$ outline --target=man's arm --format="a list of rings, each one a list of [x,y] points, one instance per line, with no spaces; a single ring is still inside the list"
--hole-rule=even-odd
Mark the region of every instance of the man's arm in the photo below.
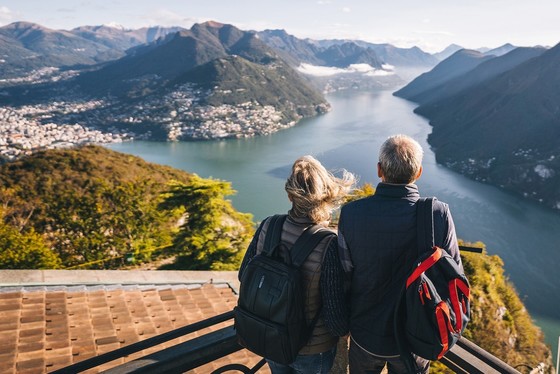
[[[443,204],[442,208],[435,212],[434,217],[434,229],[437,229],[437,233],[434,232],[435,243],[443,249],[447,251],[462,268],[462,263],[460,255],[457,236],[453,219],[447,204]]]
[[[323,316],[325,324],[333,336],[343,336],[348,334],[349,327],[348,318],[348,305],[346,302],[346,297],[344,287],[345,276],[338,253],[337,239],[332,239],[327,248],[324,261],[322,265],[320,284],[321,293],[323,304]]]
[[[346,274],[351,274],[353,270],[353,264],[351,258],[350,252],[346,241],[344,235],[342,227],[342,222],[343,218],[342,213],[339,219],[338,230],[338,253],[342,267]]]

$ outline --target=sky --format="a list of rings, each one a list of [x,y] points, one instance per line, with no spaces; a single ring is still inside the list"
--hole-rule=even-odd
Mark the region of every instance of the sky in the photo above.
[[[282,29],[299,38],[326,39],[357,39],[375,43],[388,43],[405,48],[417,46],[430,53],[438,52],[453,42],[466,48],[494,48],[509,42],[517,46],[552,46],[560,42],[560,0],[312,0],[42,0],[0,0],[0,26],[19,21],[33,22],[52,29],[70,29],[85,25],[120,25],[126,28],[137,28],[154,25],[191,27],[194,23],[213,20],[234,25],[244,30]]]

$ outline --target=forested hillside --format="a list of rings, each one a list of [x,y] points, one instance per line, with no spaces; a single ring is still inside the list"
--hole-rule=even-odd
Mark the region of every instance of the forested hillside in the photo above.
[[[64,268],[86,264],[81,268],[116,268],[127,264],[125,258],[148,262],[155,251],[176,259],[189,269],[236,269],[253,230],[250,215],[238,213],[224,197],[235,193],[227,182],[206,179],[172,168],[148,163],[137,157],[121,154],[94,145],[76,149],[48,150],[0,167],[0,268]]]
[[[501,258],[495,255],[491,256],[484,250],[482,254],[477,253],[461,252],[464,268],[471,286],[471,301],[472,315],[464,336],[513,367],[535,367],[540,363],[545,363],[548,368],[547,372],[551,372],[552,364],[552,356],[549,347],[545,345],[543,332],[533,322],[514,286],[504,273],[504,264]],[[478,243],[473,246],[484,247],[483,243]]]

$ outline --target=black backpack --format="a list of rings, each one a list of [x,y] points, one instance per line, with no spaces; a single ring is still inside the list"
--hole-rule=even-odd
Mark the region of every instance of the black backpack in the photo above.
[[[408,277],[395,312],[395,334],[402,358],[409,367],[409,371],[415,372],[410,352],[429,360],[438,360],[458,341],[470,318],[469,283],[464,273],[452,257],[444,250],[434,245],[433,222],[433,198],[423,198],[417,202],[417,215],[418,249],[420,254]]]
[[[240,345],[257,354],[278,363],[287,365],[293,362],[301,349],[307,342],[318,318],[320,310],[311,322],[307,322],[304,309],[306,293],[299,268],[313,250],[324,238],[336,234],[317,225],[307,228],[297,240],[291,250],[286,252],[286,261],[279,256],[282,248],[280,238],[286,215],[274,215],[270,219],[262,253],[252,258],[242,273],[238,305],[234,309],[235,327]]]

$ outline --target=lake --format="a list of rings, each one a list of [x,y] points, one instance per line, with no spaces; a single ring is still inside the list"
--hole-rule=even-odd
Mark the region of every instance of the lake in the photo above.
[[[148,161],[168,165],[207,177],[228,180],[239,193],[231,198],[234,205],[240,211],[252,213],[258,222],[270,214],[288,211],[289,205],[284,189],[284,183],[294,160],[302,155],[312,154],[331,170],[344,168],[358,175],[361,183],[377,184],[376,164],[380,145],[390,135],[404,133],[417,139],[425,150],[423,175],[417,183],[422,195],[436,196],[450,205],[458,236],[467,241],[481,241],[485,243],[490,254],[497,254],[504,260],[506,272],[523,298],[531,314],[543,329],[555,356],[560,328],[560,278],[558,274],[560,262],[560,214],[497,188],[470,180],[436,163],[435,156],[426,141],[431,129],[427,120],[413,113],[415,104],[393,96],[391,91],[372,92],[347,92],[328,95],[327,100],[332,104],[332,111],[318,117],[303,120],[294,127],[271,135],[248,139],[235,139],[215,141],[165,143],[138,141],[109,145],[110,149],[139,156]]]

